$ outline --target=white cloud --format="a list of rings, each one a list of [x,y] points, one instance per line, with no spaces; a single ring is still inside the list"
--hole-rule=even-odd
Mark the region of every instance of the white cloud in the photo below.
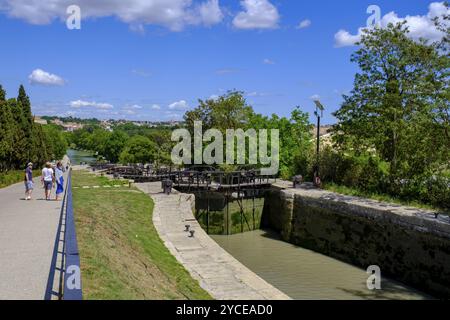
[[[314,101],[316,100],[320,100],[321,98],[321,96],[317,94],[314,95],[309,98]]]
[[[136,104],[129,107],[131,109],[142,109],[143,107],[139,105]]]
[[[221,22],[222,21],[224,16],[221,9],[219,5],[219,1],[217,0],[211,0],[201,4],[198,9],[200,19],[201,23],[207,26],[213,25]]]
[[[266,59],[263,60],[263,63],[269,65],[274,65],[275,63],[275,62],[271,60],[266,58]]]
[[[184,100],[180,100],[180,101],[175,102],[169,105],[169,109],[174,110],[185,110],[189,108],[189,107],[188,103]]]
[[[28,78],[30,83],[33,84],[39,85],[54,86],[61,86],[65,84],[65,80],[62,78],[54,74],[49,73],[41,69],[34,69]]]
[[[244,9],[244,11],[239,12],[233,20],[233,24],[235,28],[242,29],[270,29],[277,28],[280,17],[277,8],[267,0],[242,0],[241,5]]]
[[[223,16],[218,0],[205,0],[198,6],[191,0],[115,0],[103,1],[79,0],[75,3],[80,7],[83,18],[97,18],[114,16],[123,22],[130,24],[134,30],[142,31],[142,25],[157,25],[169,28],[174,31],[179,31],[188,25],[210,25],[218,23],[222,20]],[[18,1],[16,0],[0,0],[0,5],[1,11],[5,11],[10,17],[18,18],[33,24],[48,24],[57,19],[64,21],[67,17],[66,10],[68,6],[73,4],[74,0],[51,0],[47,1],[37,0]]]
[[[301,21],[297,27],[297,29],[304,29],[310,27],[312,23],[311,20],[307,19],[302,21]]]
[[[446,9],[443,2],[434,2],[429,5],[429,11],[427,15],[419,16],[421,15],[412,16],[408,15],[403,18],[398,16],[395,12],[391,12],[385,15],[381,20],[381,27],[386,28],[390,22],[394,24],[401,22],[406,21],[406,26],[410,29],[409,37],[415,40],[422,38],[432,41],[438,41],[443,37],[443,33],[436,29],[433,20],[434,17],[440,16],[445,13],[450,14],[450,10]],[[335,47],[340,47],[353,46],[360,40],[365,28],[358,28],[358,33],[354,35],[345,30],[339,30],[335,35]]]
[[[77,100],[75,101],[71,101],[70,104],[71,107],[74,108],[90,107],[102,110],[106,110],[114,108],[112,107],[114,106],[108,103],[98,103],[94,101],[89,101]]]
[[[161,108],[159,105],[155,104],[154,103],[151,107],[151,109],[156,110],[160,110]]]

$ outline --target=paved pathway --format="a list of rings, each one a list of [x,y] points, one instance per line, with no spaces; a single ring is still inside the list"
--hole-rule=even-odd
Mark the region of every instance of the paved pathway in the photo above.
[[[169,196],[161,193],[161,182],[136,184],[138,188],[152,197],[155,204],[153,215],[153,222],[161,238],[170,251],[200,284],[208,292],[216,299],[223,300],[287,300],[289,297],[269,284],[244,266],[223,249],[202,230],[192,213],[193,195],[174,193]],[[187,223],[195,232],[195,236],[191,239],[188,233],[184,231]]]
[[[19,183],[0,190],[0,300],[40,300],[44,298],[59,220],[62,201],[45,201],[44,191],[40,185],[39,177],[34,177],[35,189],[33,193],[34,200],[24,201],[24,183]],[[55,195],[55,188],[52,192],[52,200]]]

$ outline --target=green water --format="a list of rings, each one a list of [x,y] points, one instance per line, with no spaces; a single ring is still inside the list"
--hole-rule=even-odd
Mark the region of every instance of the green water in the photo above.
[[[365,270],[318,253],[282,241],[275,232],[258,230],[230,236],[210,235],[217,243],[243,264],[262,278],[292,298],[300,300],[316,299],[321,300],[363,300],[396,299],[402,300],[417,299],[430,299],[431,297],[410,287],[382,276],[382,290],[370,291],[367,287],[366,282],[369,276]]]
[[[75,165],[79,165],[81,161],[82,162],[90,163],[96,160],[96,158],[92,153],[84,151],[81,151],[70,149],[67,152],[67,154],[70,159],[72,164]]]

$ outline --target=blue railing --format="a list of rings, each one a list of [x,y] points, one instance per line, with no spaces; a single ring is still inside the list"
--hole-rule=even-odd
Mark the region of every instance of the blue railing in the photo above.
[[[66,192],[62,204],[59,224],[57,232],[52,260],[45,297],[45,300],[51,300],[55,295],[58,299],[69,300],[82,300],[82,292],[81,277],[80,262],[76,232],[73,209],[72,192],[71,169],[67,175]],[[59,282],[55,285],[59,288],[54,290],[56,279]],[[58,271],[58,279],[54,277]]]

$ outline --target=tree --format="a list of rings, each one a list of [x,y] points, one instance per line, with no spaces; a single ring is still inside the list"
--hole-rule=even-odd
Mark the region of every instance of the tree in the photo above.
[[[118,161],[121,154],[128,140],[128,135],[125,133],[121,131],[115,130],[111,135],[111,136],[106,142],[104,147],[105,147],[103,154],[105,158],[114,163]]]
[[[309,114],[302,111],[299,106],[292,111],[290,118],[280,117],[274,114],[270,118],[257,114],[253,115],[250,119],[248,126],[257,130],[262,129],[278,129],[280,140],[280,174],[283,178],[288,179],[297,174],[308,175],[311,151],[313,146],[311,131],[313,127],[309,121]]]
[[[221,96],[216,99],[199,100],[199,106],[194,110],[186,112],[184,118],[188,128],[192,133],[194,125],[194,121],[202,121],[204,131],[212,128],[220,130],[223,134],[228,129],[235,129],[248,127],[247,126],[250,116],[254,114],[252,107],[248,105],[242,92],[236,91],[230,91],[226,94]]]
[[[10,164],[13,169],[17,169],[23,167],[30,158],[31,160],[31,151],[29,147],[29,143],[27,140],[24,129],[26,126],[27,121],[23,115],[23,110],[20,102],[15,99],[9,99],[7,102],[13,116],[14,127],[13,142],[13,150]]]
[[[33,137],[32,133],[33,127],[33,118],[31,110],[31,105],[30,100],[25,91],[23,85],[20,85],[17,101],[22,109],[22,116],[23,118],[21,122],[22,129],[25,139],[25,144],[27,151],[27,157],[29,161],[38,150],[33,150]]]
[[[144,164],[154,162],[157,151],[157,147],[156,144],[146,137],[137,135],[131,138],[128,143],[126,147],[123,151],[120,156],[120,162],[124,164],[131,163],[135,164],[138,163]]]
[[[13,117],[10,109],[9,105],[6,100],[6,94],[1,85],[0,86],[0,170],[4,170],[9,168],[11,161],[13,149],[14,125]]]
[[[339,110],[334,114],[339,121],[335,128],[335,141],[342,150],[358,155],[374,153],[390,164],[390,171],[391,182],[427,171],[433,164],[448,161],[449,140],[448,131],[448,113],[449,109],[448,92],[448,57],[441,54],[435,45],[429,45],[423,40],[416,42],[408,37],[409,32],[404,23],[391,24],[385,29],[378,28],[365,30],[360,43],[360,48],[353,55],[351,60],[359,65],[361,71],[355,77],[354,88],[349,96],[344,96],[344,102]]]
[[[51,159],[62,159],[66,152],[67,148],[67,143],[61,131],[57,126],[53,125],[45,125],[41,128],[43,128],[44,138],[40,137],[38,138],[43,140],[41,143],[46,150]]]

